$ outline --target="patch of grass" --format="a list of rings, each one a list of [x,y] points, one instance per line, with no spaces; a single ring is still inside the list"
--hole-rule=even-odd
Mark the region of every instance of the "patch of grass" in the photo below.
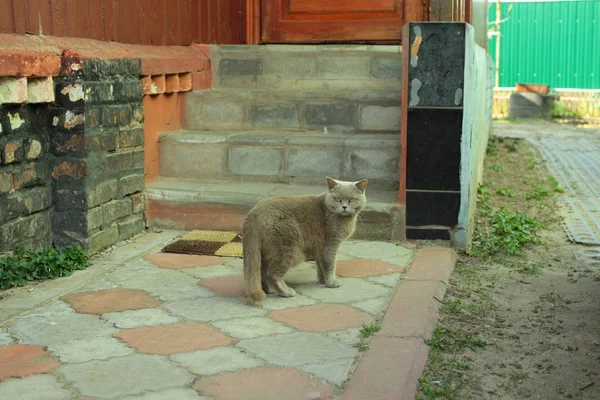
[[[492,210],[488,212],[490,219],[490,227],[487,233],[478,232],[475,239],[474,248],[474,254],[481,256],[489,256],[501,253],[515,254],[519,253],[522,247],[531,244],[539,243],[539,239],[536,234],[539,224],[533,217],[526,215],[512,212],[504,208],[496,210]]]
[[[515,197],[515,195],[514,191],[508,188],[499,188],[496,193],[503,196],[510,197]]]
[[[381,325],[381,321],[378,319],[369,324],[362,324],[359,331],[359,337],[352,346],[362,351],[368,349],[370,343],[369,338],[377,332],[381,330],[382,326]]]
[[[544,188],[539,186],[534,186],[534,191],[532,192],[528,192],[524,194],[525,199],[529,200],[533,199],[540,200],[551,195],[551,192]]]
[[[467,348],[475,351],[479,348],[487,347],[488,343],[485,340],[474,337],[470,334],[462,330],[451,331],[449,328],[441,327],[435,328],[431,339],[424,342],[431,348],[438,350],[455,354],[463,352]]]
[[[541,272],[541,265],[537,263],[525,263],[520,261],[507,259],[500,257],[494,257],[493,261],[512,269],[514,269],[518,272],[524,275],[539,275]]]
[[[449,400],[456,399],[456,390],[451,388],[446,385],[440,385],[441,382],[435,381],[431,381],[426,377],[420,377],[419,380],[419,388],[422,395],[415,396],[415,400],[428,400],[445,399]]]
[[[16,286],[24,286],[29,281],[52,279],[71,275],[73,271],[86,269],[90,265],[87,256],[80,246],[75,245],[71,245],[60,249],[49,248],[39,251],[30,251],[17,248],[13,254],[6,257],[0,258],[0,289],[5,289]]]
[[[368,338],[372,336],[377,332],[381,330],[381,323],[378,319],[370,324],[362,324],[360,330],[360,336],[363,338]]]
[[[503,169],[502,165],[494,164],[489,167],[490,170],[498,171]]]
[[[510,152],[518,152],[517,142],[515,141],[510,141],[512,142],[508,142],[505,144],[505,148]]]
[[[548,180],[554,192],[563,193],[565,192],[565,189],[561,187],[557,180],[551,175],[549,175]]]
[[[353,347],[354,347],[361,351],[364,351],[368,349],[370,341],[367,338],[361,337],[355,341],[353,345]]]
[[[530,159],[528,163],[526,164],[524,168],[527,170],[531,170],[535,169],[536,165],[536,163],[534,159]]]

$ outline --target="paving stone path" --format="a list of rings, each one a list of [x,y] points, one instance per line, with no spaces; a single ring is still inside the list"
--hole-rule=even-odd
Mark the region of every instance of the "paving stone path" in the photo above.
[[[70,277],[41,283],[0,301],[0,399],[134,399],[143,400],[232,399],[321,399],[337,397],[354,368],[359,351],[354,345],[359,336],[359,329],[382,315],[413,258],[413,250],[393,243],[349,241],[341,249],[338,266],[341,288],[331,289],[317,283],[315,266],[307,262],[287,274],[287,281],[299,294],[289,300],[271,295],[260,305],[250,305],[245,301],[241,259],[157,253],[160,248],[180,233],[166,231],[159,234],[146,234],[136,241],[96,259],[95,265]]]

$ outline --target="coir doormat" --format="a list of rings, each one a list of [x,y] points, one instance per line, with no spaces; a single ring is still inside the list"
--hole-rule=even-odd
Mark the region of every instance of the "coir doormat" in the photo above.
[[[237,257],[242,258],[243,254],[242,247],[242,239],[238,232],[228,231],[208,231],[196,230],[188,233],[183,236],[178,240],[164,247],[161,252],[179,253],[184,254],[207,255],[214,256]]]

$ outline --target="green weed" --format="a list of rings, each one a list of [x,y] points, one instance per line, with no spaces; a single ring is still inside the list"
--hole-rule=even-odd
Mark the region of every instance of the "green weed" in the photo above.
[[[484,339],[477,338],[466,332],[461,330],[451,331],[449,328],[442,327],[435,328],[431,339],[424,341],[430,348],[455,354],[463,352],[467,348],[476,351],[476,349],[486,347],[488,344]]]
[[[490,170],[498,171],[503,169],[502,165],[494,164],[489,167]]]
[[[16,286],[24,286],[28,281],[52,279],[70,275],[76,270],[81,270],[86,268],[90,265],[87,256],[80,246],[71,245],[60,249],[50,248],[39,251],[30,251],[17,248],[14,254],[6,257],[0,258],[0,289],[5,289]]]
[[[493,255],[501,253],[515,254],[519,253],[522,247],[530,244],[539,243],[539,239],[536,235],[536,231],[539,226],[538,222],[532,217],[527,215],[511,212],[504,208],[496,210],[487,210],[490,217],[490,228],[487,235],[478,233],[475,241],[474,252],[477,255]]]
[[[565,192],[565,189],[559,186],[561,185],[559,183],[551,174],[548,178],[548,180],[554,192],[563,193]]]
[[[515,197],[515,195],[514,191],[508,188],[501,188],[497,190],[497,194],[508,197]]]
[[[377,332],[381,330],[381,325],[380,321],[375,321],[370,324],[366,325],[367,324],[362,324],[359,333],[360,331],[360,336],[363,338],[368,338],[375,334]]]
[[[532,192],[528,192],[524,194],[525,199],[529,200],[533,199],[540,200],[543,198],[551,196],[551,192],[544,188],[538,186],[534,186],[534,191]]]

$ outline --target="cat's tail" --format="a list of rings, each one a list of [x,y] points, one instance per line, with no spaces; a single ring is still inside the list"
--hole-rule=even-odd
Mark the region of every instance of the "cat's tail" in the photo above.
[[[266,296],[265,292],[262,290],[261,279],[261,250],[259,234],[245,227],[243,234],[243,252],[244,278],[247,296],[253,301],[262,301]]]

